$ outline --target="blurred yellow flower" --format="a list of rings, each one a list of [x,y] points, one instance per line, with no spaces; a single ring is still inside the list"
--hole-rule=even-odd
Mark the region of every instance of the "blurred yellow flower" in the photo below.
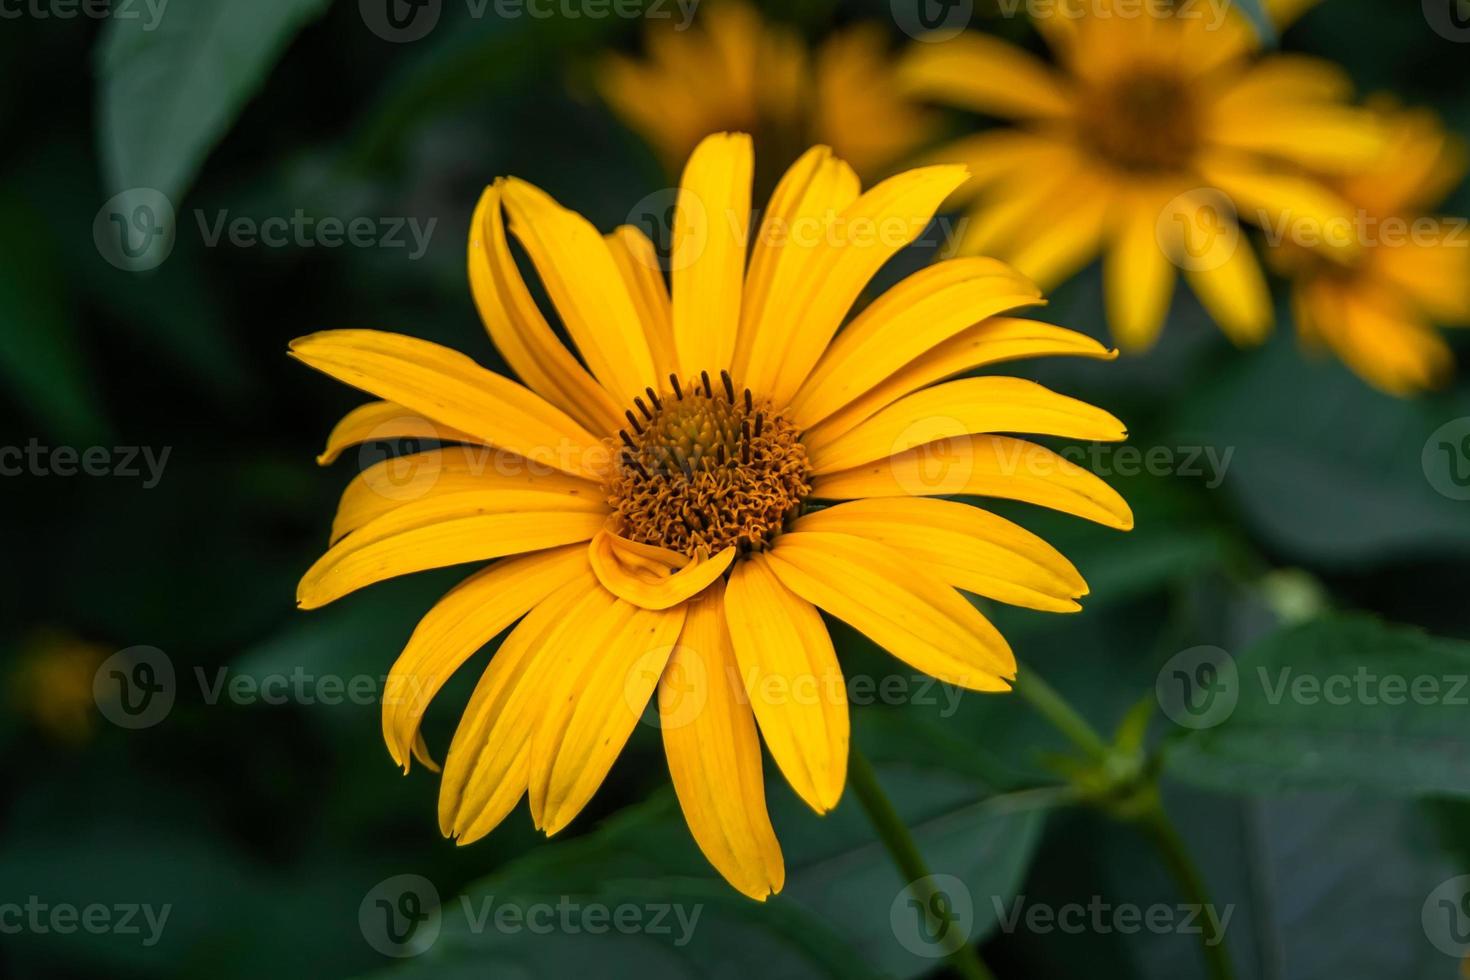
[[[1107,359],[1114,353],[1078,333],[1004,313],[1044,302],[1032,283],[995,259],[953,258],[908,276],[839,329],[873,274],[926,227],[941,202],[966,178],[962,166],[933,166],[898,174],[861,193],[857,174],[824,146],[805,152],[778,184],[753,243],[747,241],[754,153],[748,135],[716,134],[699,143],[682,174],[668,283],[647,237],[629,225],[606,235],[532,185],[510,177],[488,187],[473,218],[468,257],[472,291],[492,340],[526,386],[485,370],[461,354],[413,337],[362,330],[320,332],[292,343],[296,359],[382,399],[351,412],[330,435],[323,462],[360,443],[409,435],[460,444],[382,461],[359,473],[343,495],[328,550],[299,583],[298,603],[309,610],[383,579],[425,569],[500,558],[453,589],[423,620],[390,673],[382,725],[391,756],[407,770],[411,755],[432,766],[419,726],[430,699],[466,660],[519,619],[486,668],[452,740],[442,774],[441,829],[464,844],[488,834],[528,794],[534,824],[552,835],[572,821],[593,796],[655,694],[672,781],[694,837],[709,860],[739,891],[758,899],[782,888],[783,860],[766,812],[758,731],[792,789],[820,814],[837,805],[847,772],[849,725],[845,682],[818,608],[848,622],[916,670],[969,690],[1008,690],[1016,665],[1006,640],[959,590],[1039,610],[1075,611],[1087,587],[1071,563],[1043,540],[989,512],[937,496],[989,496],[1027,501],[1125,530],[1133,524],[1128,505],[1100,479],[1041,446],[997,433],[1031,432],[1081,440],[1122,440],[1124,427],[1110,414],[1027,381],[1002,376],[944,380],[1001,361],[1055,354]],[[577,353],[558,340],[511,255],[509,237],[520,241]]]
[[[826,144],[865,179],[877,179],[933,134],[930,114],[898,92],[886,33],[876,24],[858,25],[833,34],[812,52],[795,29],[765,21],[756,9],[738,0],[712,0],[699,6],[693,25],[683,30],[674,21],[651,21],[645,40],[647,61],[611,54],[600,67],[597,85],[610,107],[657,151],[670,173],[676,173],[697,143],[708,134],[729,130],[755,133],[776,175],[812,143]]]
[[[103,645],[85,641],[65,630],[47,629],[32,634],[24,643],[11,676],[11,710],[30,717],[41,730],[56,741],[77,745],[89,740],[95,725],[94,676],[111,651]]]
[[[1394,395],[1410,395],[1446,380],[1453,368],[1453,355],[1431,324],[1470,325],[1470,235],[1464,219],[1435,218],[1427,215],[1466,175],[1466,148],[1446,132],[1432,112],[1401,110],[1385,99],[1374,103],[1390,135],[1382,155],[1360,173],[1337,177],[1332,186],[1357,208],[1353,233],[1361,246],[1346,259],[1328,258],[1287,237],[1269,252],[1274,269],[1291,278],[1294,316],[1300,336],[1310,344],[1328,347],[1367,382]]]
[[[1145,349],[1155,341],[1168,310],[1179,267],[1210,315],[1237,344],[1260,341],[1272,326],[1272,308],[1265,277],[1238,221],[1325,223],[1348,215],[1349,205],[1304,169],[1341,174],[1363,165],[1382,145],[1370,115],[1346,105],[1347,79],[1330,64],[1295,55],[1259,56],[1256,32],[1235,6],[1193,5],[1168,15],[1128,0],[1092,0],[1035,22],[1057,60],[1055,69],[1013,45],[970,32],[944,42],[915,42],[899,72],[908,92],[1019,123],[959,140],[938,152],[935,159],[967,164],[976,177],[958,200],[974,202],[958,251],[998,255],[1049,289],[1103,253],[1107,315],[1115,339],[1126,348]],[[1281,17],[1298,14],[1306,3],[1277,4]]]

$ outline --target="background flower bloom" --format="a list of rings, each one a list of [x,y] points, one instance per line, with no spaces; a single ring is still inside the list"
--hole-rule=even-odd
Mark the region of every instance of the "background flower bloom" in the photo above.
[[[656,690],[672,780],[693,835],[712,864],[742,892],[759,899],[781,888],[785,872],[765,804],[757,730],[792,789],[819,814],[836,806],[846,778],[850,722],[840,666],[818,608],[845,621],[915,669],[963,689],[1007,691],[1017,669],[1008,643],[961,591],[1036,609],[1074,612],[1087,587],[1073,565],[1046,542],[994,514],[934,495],[964,494],[1027,501],[1126,530],[1133,522],[1127,503],[1101,480],[1046,449],[1002,432],[1115,442],[1127,434],[1111,414],[1018,378],[947,379],[997,362],[1056,354],[1108,359],[1114,354],[1079,333],[1004,314],[1044,302],[1032,282],[994,259],[954,258],[912,274],[843,324],[873,274],[922,230],[966,173],[952,164],[903,172],[861,193],[855,172],[823,146],[807,151],[782,178],[747,256],[753,152],[747,135],[716,134],[700,142],[684,171],[674,229],[672,284],[666,284],[649,241],[627,225],[606,236],[530,184],[511,178],[488,187],[473,220],[469,248],[470,282],[489,333],[525,388],[425,340],[364,330],[328,331],[293,342],[293,357],[383,399],[352,412],[333,432],[323,459],[387,431],[463,443],[409,459],[429,476],[411,493],[392,485],[393,459],[362,472],[343,495],[329,550],[301,579],[298,604],[312,609],[376,581],[433,567],[502,558],[454,589],[424,619],[390,674],[382,728],[393,758],[430,760],[418,726],[429,701],[459,665],[518,619],[476,687],[447,754],[440,796],[441,830],[465,844],[490,832],[525,795],[537,827],[553,835],[575,818],[599,787]],[[508,250],[512,235],[526,251],[581,361],[552,333]]]
[[[1383,391],[1405,396],[1442,383],[1453,370],[1453,353],[1433,329],[1434,323],[1456,326],[1470,325],[1470,234],[1462,219],[1435,218],[1428,215],[1466,175],[1466,151],[1462,142],[1448,134],[1431,112],[1401,109],[1380,98],[1376,104],[1389,135],[1381,155],[1361,172],[1339,176],[1331,184],[1356,209],[1353,232],[1358,238],[1358,249],[1326,255],[1287,237],[1268,253],[1276,269],[1291,277],[1294,318],[1302,340],[1332,350],[1359,375]]]
[[[671,174],[677,172],[700,138],[725,129],[755,133],[775,177],[811,143],[826,144],[865,179],[876,179],[933,134],[933,116],[903,94],[896,82],[887,34],[876,24],[858,25],[833,33],[812,50],[795,28],[765,19],[755,8],[739,0],[710,0],[687,30],[667,21],[651,21],[645,37],[646,60],[609,54],[598,74],[598,87],[613,110],[655,148]]]
[[[1362,166],[1382,145],[1372,117],[1344,103],[1349,87],[1343,73],[1316,58],[1260,54],[1254,28],[1234,6],[1215,11],[1224,20],[1212,24],[1203,8],[1160,16],[1153,6],[1100,1],[1035,21],[1056,59],[1054,68],[1001,39],[970,32],[940,43],[915,43],[900,73],[912,93],[1017,124],[959,140],[936,153],[937,160],[965,163],[976,177],[956,200],[970,204],[970,224],[958,250],[997,255],[1049,288],[1103,254],[1108,322],[1122,346],[1140,350],[1154,343],[1171,303],[1178,266],[1219,327],[1238,343],[1259,342],[1273,323],[1270,299],[1262,269],[1236,222],[1326,221],[1350,214],[1349,204],[1307,172],[1346,173]]]

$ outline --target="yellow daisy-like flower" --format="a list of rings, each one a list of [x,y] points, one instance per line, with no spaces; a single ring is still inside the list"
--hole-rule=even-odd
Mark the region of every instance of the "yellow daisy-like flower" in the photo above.
[[[1470,234],[1463,219],[1444,219],[1427,215],[1466,175],[1466,151],[1462,142],[1448,135],[1432,112],[1400,110],[1382,100],[1376,106],[1391,136],[1380,158],[1366,171],[1334,180],[1334,188],[1358,208],[1353,231],[1360,247],[1346,260],[1328,258],[1288,236],[1269,253],[1274,268],[1291,278],[1294,315],[1301,338],[1333,350],[1354,372],[1381,390],[1397,395],[1410,395],[1443,382],[1453,370],[1453,354],[1431,325],[1470,326]]]
[[[968,164],[975,176],[965,193],[976,200],[959,252],[997,255],[1049,289],[1103,253],[1107,316],[1114,336],[1125,347],[1144,350],[1158,338],[1181,267],[1198,298],[1223,330],[1238,343],[1258,342],[1272,326],[1268,284],[1237,219],[1260,223],[1341,218],[1349,206],[1302,168],[1342,174],[1362,165],[1381,145],[1369,116],[1344,104],[1347,80],[1331,65],[1295,54],[1258,57],[1258,39],[1246,18],[1232,7],[1190,6],[1163,15],[1128,0],[1095,0],[1035,22],[1056,58],[1056,69],[1004,41],[971,32],[940,43],[916,42],[900,73],[915,94],[1021,123],[963,139],[940,151],[936,159]],[[1306,4],[1276,4],[1284,16]]]
[[[819,609],[848,622],[916,670],[970,690],[1006,691],[1016,668],[1006,640],[959,590],[1039,610],[1074,611],[1087,588],[1073,566],[1046,542],[989,512],[936,495],[979,495],[1029,501],[1122,529],[1133,524],[1128,505],[1100,479],[1043,447],[1001,433],[1035,433],[1086,440],[1122,440],[1125,429],[1112,415],[1024,380],[1001,377],[946,379],[1000,361],[1045,355],[1114,356],[1090,337],[1005,313],[1044,302],[1033,283],[995,259],[954,258],[908,276],[841,328],[861,291],[883,264],[918,235],[966,174],[960,166],[932,166],[897,175],[862,193],[855,172],[823,146],[807,151],[781,179],[747,255],[753,156],[749,137],[722,133],[703,140],[685,167],[676,214],[670,287],[647,239],[630,225],[606,235],[535,187],[512,177],[488,187],[472,220],[468,273],[489,335],[524,386],[482,368],[461,354],[412,337],[353,329],[314,334],[291,344],[296,359],[383,399],[351,412],[331,434],[323,462],[361,442],[410,435],[460,444],[380,462],[358,474],[343,496],[328,551],[301,580],[298,604],[311,609],[379,580],[432,567],[500,558],[450,592],[423,620],[391,672],[382,725],[390,753],[407,770],[411,754],[429,763],[419,724],[429,701],[458,666],[518,619],[481,678],[448,749],[440,796],[441,830],[465,844],[491,831],[526,795],[536,827],[554,835],[592,798],[655,692],[673,784],[694,837],[712,864],[739,890],[758,899],[782,888],[783,861],[765,809],[758,732],[791,787],[820,814],[838,803],[847,769],[849,722],[844,680]],[[522,245],[577,353],[564,348],[535,302],[508,248],[511,235]]]
[[[866,179],[878,177],[932,135],[931,115],[899,92],[885,34],[876,24],[860,25],[835,33],[812,53],[795,30],[765,21],[756,9],[738,0],[720,0],[702,5],[692,26],[684,29],[670,21],[652,21],[646,36],[646,62],[612,54],[601,66],[597,80],[602,96],[617,114],[653,146],[671,173],[676,173],[699,140],[712,133],[730,130],[756,133],[764,154],[781,170],[813,142],[827,145]]]

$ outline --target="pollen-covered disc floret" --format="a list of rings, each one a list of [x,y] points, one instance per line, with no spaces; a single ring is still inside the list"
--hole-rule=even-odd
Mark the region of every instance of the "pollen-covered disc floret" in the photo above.
[[[617,467],[606,491],[621,536],[693,556],[702,549],[713,555],[733,544],[743,552],[763,549],[798,512],[810,489],[807,457],[794,426],[748,389],[738,390],[727,371],[713,382],[707,372],[683,384],[671,375],[670,388],[661,395],[649,388],[626,414],[628,425],[621,432]]]

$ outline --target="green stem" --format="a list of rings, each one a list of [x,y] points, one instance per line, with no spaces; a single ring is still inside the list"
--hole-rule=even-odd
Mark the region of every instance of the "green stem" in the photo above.
[[[1019,665],[1015,691],[1089,757],[1098,761],[1106,759],[1110,752],[1108,744],[1076,710],[1029,666]]]
[[[932,876],[910,832],[883,790],[871,765],[854,744],[850,749],[850,784],[911,892],[927,916],[933,917],[935,910],[934,900],[937,890],[932,881]],[[981,960],[974,946],[966,942],[949,954],[950,962],[958,974],[966,980],[993,980],[993,976]],[[931,921],[930,926],[942,930],[948,923]]]
[[[1154,806],[1140,820],[1141,825],[1158,846],[1166,865],[1188,901],[1203,911],[1212,904],[1202,876],[1189,854],[1183,840],[1159,803],[1155,801]],[[1223,934],[1217,930],[1218,919],[1215,915],[1200,914],[1203,925],[1201,934],[1202,948],[1212,980],[1233,980],[1233,969]]]

